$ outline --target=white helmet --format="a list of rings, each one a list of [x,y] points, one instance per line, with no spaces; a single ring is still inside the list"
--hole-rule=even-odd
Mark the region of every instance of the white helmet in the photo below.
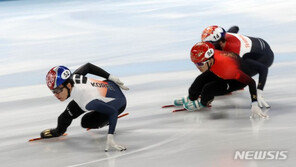
[[[217,26],[213,25],[215,26],[210,26],[203,30],[205,31],[202,32],[201,39],[204,42],[216,42],[220,40],[220,39],[225,37],[225,35],[226,31],[221,27]]]

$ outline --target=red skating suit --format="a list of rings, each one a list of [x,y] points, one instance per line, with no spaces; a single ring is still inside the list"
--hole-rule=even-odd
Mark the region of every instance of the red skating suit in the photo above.
[[[235,54],[228,52],[217,50],[215,50],[214,57],[214,64],[211,66],[210,71],[211,71],[219,77],[226,80],[233,79],[238,81],[247,85],[251,82],[252,82],[252,79],[240,69],[240,64],[239,59]]]
[[[226,41],[225,46],[223,49],[225,51],[233,52],[237,54],[241,57],[247,53],[251,52],[252,44],[252,42],[250,38],[246,36],[238,34],[228,33],[226,33],[225,37]]]

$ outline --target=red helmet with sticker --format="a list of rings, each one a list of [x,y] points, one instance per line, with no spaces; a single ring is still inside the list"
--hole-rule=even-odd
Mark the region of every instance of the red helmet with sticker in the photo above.
[[[191,61],[196,64],[204,62],[210,59],[214,54],[214,48],[215,48],[213,44],[209,42],[199,42],[193,46],[191,50]]]
[[[202,41],[215,42],[219,41],[220,39],[225,37],[225,35],[226,31],[221,27],[214,25],[215,26],[210,26],[204,29],[202,33],[201,38]]]

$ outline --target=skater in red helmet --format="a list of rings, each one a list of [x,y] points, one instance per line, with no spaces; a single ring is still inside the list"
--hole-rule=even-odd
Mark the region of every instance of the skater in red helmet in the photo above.
[[[263,91],[267,78],[268,72],[268,68],[272,65],[274,58],[274,54],[269,45],[266,41],[260,38],[256,38],[238,34],[236,34],[238,31],[238,27],[236,26],[231,27],[227,32],[222,27],[218,26],[208,26],[203,32],[201,36],[202,41],[210,42],[214,44],[216,49],[225,51],[234,52],[242,58],[242,64],[241,69],[247,74],[252,77],[259,73],[259,79],[257,89],[258,98],[258,102],[260,107],[265,107],[269,108],[270,107],[263,97]]]
[[[235,53],[222,51],[215,49],[214,45],[209,42],[199,42],[192,47],[191,52],[191,59],[192,61],[202,73],[194,81],[189,89],[189,93],[188,97],[173,101],[175,105],[183,105],[187,110],[192,111],[199,110],[204,107],[208,105],[213,100],[215,96],[224,95],[236,90],[242,89],[246,86],[250,87],[249,88],[252,105],[251,112],[252,110],[252,116],[255,114],[263,118],[267,117],[258,106],[257,97],[256,84],[254,80],[249,76],[242,71],[240,65],[240,59]]]

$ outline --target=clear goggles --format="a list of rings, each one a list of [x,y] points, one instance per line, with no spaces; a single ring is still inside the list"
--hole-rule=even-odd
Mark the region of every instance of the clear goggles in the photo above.
[[[65,86],[61,87],[58,87],[52,90],[52,91],[54,94],[58,94],[62,92],[64,87]]]
[[[201,66],[204,66],[208,61],[209,63],[209,60],[206,61],[197,63],[194,64],[199,67]]]

